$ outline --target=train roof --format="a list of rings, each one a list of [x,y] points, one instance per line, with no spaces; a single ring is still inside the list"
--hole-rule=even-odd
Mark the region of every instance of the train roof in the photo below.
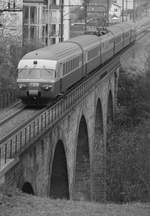
[[[95,42],[95,45],[100,43],[100,38],[98,36],[94,35],[80,35],[80,36],[73,38],[72,37],[69,41],[71,42],[80,44],[83,48],[84,49],[85,49],[91,46],[91,45],[93,46]]]
[[[113,25],[108,27],[107,26],[108,31],[112,33],[112,34],[116,36],[121,35],[123,31],[122,30],[120,26],[121,25]]]
[[[133,29],[133,25],[130,23],[124,23],[118,26],[122,29],[123,32],[131,31],[129,30]]]
[[[24,58],[22,59],[40,59],[55,60],[59,60],[66,57],[71,56],[73,54],[77,54],[81,53],[81,52],[78,45],[73,43],[60,43],[53,45],[38,49],[28,53],[22,57]]]
[[[110,32],[108,32],[108,33],[100,37],[100,41],[103,42],[113,39],[114,35]]]
[[[134,27],[133,23],[126,22],[126,23],[119,24],[113,25],[108,27],[107,29],[115,35],[118,35],[124,32],[126,32],[134,28]]]

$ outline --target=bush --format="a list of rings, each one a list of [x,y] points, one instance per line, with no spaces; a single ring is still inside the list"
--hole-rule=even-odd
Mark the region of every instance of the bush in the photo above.
[[[0,51],[1,49],[0,56],[0,89],[8,89],[15,88],[17,87],[16,83],[17,75],[17,66],[19,61],[24,54],[37,48],[40,46],[41,48],[41,44],[38,43],[38,47],[35,43],[28,42],[30,43],[26,43],[22,48],[16,41],[12,41],[11,39],[7,38],[1,38],[0,43]]]
[[[150,144],[149,146],[150,138],[150,117],[150,79],[149,72],[145,77],[139,76],[134,77],[126,74],[125,71],[121,71],[120,76],[119,82],[118,101],[119,106],[115,117],[114,124],[111,135],[108,140],[107,157],[107,195],[109,200],[117,202],[142,201],[150,200]]]
[[[150,152],[149,139],[149,130],[150,120],[145,123],[144,122],[139,125],[135,128],[130,131],[122,130],[124,129],[119,129],[114,127],[113,132],[109,140],[109,144],[110,143],[107,161],[108,169],[107,168],[108,195],[109,199],[118,202],[134,201],[140,200],[142,201],[150,199],[150,175],[147,174],[150,173],[150,160],[149,156]]]

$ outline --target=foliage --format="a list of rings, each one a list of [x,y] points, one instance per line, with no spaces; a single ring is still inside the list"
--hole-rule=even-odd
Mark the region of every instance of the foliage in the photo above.
[[[16,88],[17,69],[17,66],[19,61],[24,54],[35,49],[42,46],[39,43],[37,48],[37,45],[35,43],[29,42],[25,44],[21,47],[17,42],[9,38],[1,38],[0,41],[0,89]]]
[[[113,128],[111,136],[109,137],[107,151],[107,184],[108,192],[107,190],[108,199],[117,202],[142,201],[150,200],[150,156],[149,158],[150,152],[149,140],[150,138],[150,131],[149,127],[150,123],[150,80],[149,74],[146,74],[146,76],[130,76],[125,73],[125,71],[121,71],[120,76],[119,83],[118,100],[119,106],[116,114]]]
[[[0,56],[0,88],[4,89],[9,88],[14,88],[15,86],[16,72],[17,64],[20,58],[20,47],[13,41],[7,38],[1,38],[0,43],[0,51],[1,49]]]
[[[109,140],[111,144],[109,148],[108,157],[107,164],[108,162],[108,168],[107,172],[109,173],[108,178],[108,194],[109,200],[112,200],[116,202],[143,201],[147,201],[146,200],[150,199],[150,185],[149,181],[150,177],[149,173],[150,171],[150,160],[149,156],[150,152],[149,139],[149,132],[150,134],[149,127],[150,121],[145,123],[141,123],[135,128],[130,131],[122,130],[115,128]]]

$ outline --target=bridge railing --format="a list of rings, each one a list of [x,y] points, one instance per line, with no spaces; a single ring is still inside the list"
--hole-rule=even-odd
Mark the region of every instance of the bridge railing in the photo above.
[[[4,166],[10,159],[16,156],[22,152],[23,151],[33,142],[45,132],[66,114],[75,104],[80,102],[92,89],[95,85],[101,78],[100,72],[96,73],[76,88],[71,91],[61,99],[54,105],[52,106],[47,110],[40,114],[38,117],[34,118],[20,128],[19,131],[17,130],[7,136],[7,137],[0,140],[0,168]],[[115,64],[113,62],[113,68],[112,66],[112,62],[109,63],[110,71],[115,70],[117,69],[119,65],[119,61],[117,60]],[[106,69],[106,65],[102,70],[102,75]],[[108,66],[107,64],[107,68],[108,70]]]

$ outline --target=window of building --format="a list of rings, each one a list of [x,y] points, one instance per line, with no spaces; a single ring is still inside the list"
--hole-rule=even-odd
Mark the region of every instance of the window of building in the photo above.
[[[29,33],[28,31],[28,27],[29,26],[25,25],[23,27],[23,40],[28,40],[29,39],[29,35],[28,37]]]
[[[59,35],[61,35],[61,24],[59,24]],[[64,28],[64,23],[63,25],[63,30]]]
[[[56,5],[56,0],[52,0],[52,5]]]
[[[51,44],[55,44],[56,42],[56,38],[51,38]]]
[[[48,38],[46,36],[45,40],[45,44],[48,45]]]
[[[30,6],[30,23],[35,24],[37,23],[37,8],[32,6],[31,8]]]
[[[30,38],[31,40],[36,39],[36,27],[34,26],[30,26]]]
[[[24,17],[23,15],[24,23],[25,24],[29,23],[28,22],[29,16],[29,7],[25,6],[23,8],[23,13]]]
[[[55,35],[56,33],[56,24],[52,24],[51,27],[51,35]]]

